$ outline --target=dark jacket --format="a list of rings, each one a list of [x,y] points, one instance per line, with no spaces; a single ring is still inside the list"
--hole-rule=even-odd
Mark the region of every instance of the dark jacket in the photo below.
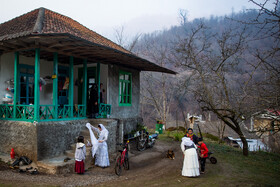
[[[96,113],[100,112],[98,110],[98,103],[96,106],[95,103],[98,102],[98,91],[96,89],[92,88],[90,92],[89,107],[90,109],[91,107],[91,113]]]
[[[191,136],[188,135],[190,134],[187,134],[183,137],[190,137],[191,139],[194,143],[195,144],[197,145],[198,143],[198,137],[194,134]]]

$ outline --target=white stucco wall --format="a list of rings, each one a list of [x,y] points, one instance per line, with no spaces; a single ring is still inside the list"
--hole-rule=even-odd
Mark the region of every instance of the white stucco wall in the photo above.
[[[11,92],[4,90],[9,86],[4,82],[6,81],[14,78],[14,53],[7,53],[0,56],[0,103],[2,103],[2,99],[6,93],[10,93],[11,95]],[[48,84],[42,87],[42,91],[40,91],[40,104],[52,104],[52,84]],[[53,71],[53,62],[40,59],[40,77],[51,76]],[[19,64],[25,64],[34,66],[35,62],[34,58],[30,57],[19,56]]]

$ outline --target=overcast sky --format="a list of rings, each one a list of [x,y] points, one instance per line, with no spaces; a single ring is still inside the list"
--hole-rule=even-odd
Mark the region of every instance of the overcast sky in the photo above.
[[[152,32],[156,30],[166,29],[173,25],[178,25],[179,23],[178,13],[180,9],[186,9],[188,12],[188,19],[191,20],[195,18],[208,17],[212,15],[219,16],[229,14],[233,11],[238,12],[244,9],[256,8],[255,6],[247,0],[0,0],[1,4],[0,9],[0,23],[1,23],[40,7],[44,7],[69,17],[79,22],[85,26],[112,40],[114,40],[115,29],[123,25],[125,29],[124,31],[127,36],[133,36],[137,33],[145,33]]]

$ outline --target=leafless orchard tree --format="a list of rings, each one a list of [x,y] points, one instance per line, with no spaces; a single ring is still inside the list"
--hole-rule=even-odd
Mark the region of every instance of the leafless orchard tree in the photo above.
[[[196,95],[201,107],[205,111],[211,111],[228,126],[238,134],[243,144],[243,155],[248,156],[248,144],[241,127],[242,123],[245,119],[250,111],[248,109],[251,98],[247,92],[249,83],[250,83],[253,71],[244,76],[242,80],[236,79],[234,74],[237,70],[238,65],[242,62],[243,52],[247,46],[246,45],[246,35],[245,29],[229,28],[224,30],[221,34],[217,33],[211,33],[211,29],[208,28],[202,23],[195,27],[187,34],[186,38],[179,43],[177,50],[178,55],[182,58],[180,65],[193,73],[193,88],[192,90]]]
[[[258,34],[254,37],[259,41],[269,42],[269,45],[263,48],[259,49],[255,49],[254,55],[259,62],[261,63],[261,67],[264,73],[263,79],[255,84],[258,95],[259,102],[260,104],[260,108],[267,108],[276,110],[280,110],[280,46],[280,5],[279,0],[263,0],[261,1],[249,0],[258,7],[258,16],[254,19],[244,24],[252,24],[256,25]],[[268,4],[273,6],[273,8],[269,8]],[[279,118],[280,121],[280,115]]]
[[[115,33],[115,39],[117,44],[123,47],[129,51],[133,51],[142,34],[140,33],[138,33],[130,39],[129,38],[127,34],[125,32],[125,26],[123,25],[120,26],[114,29]]]
[[[260,109],[270,109],[276,115],[273,115],[272,126],[274,123],[278,125],[278,131],[272,134],[279,132],[280,126],[279,127],[280,116],[277,111],[280,111],[280,4],[279,0],[263,0],[261,1],[249,0],[258,7],[258,14],[254,20],[244,23],[248,25],[252,24],[256,25],[258,34],[255,39],[265,42],[269,42],[269,45],[263,48],[259,49],[255,49],[254,55],[258,61],[261,65],[261,69],[263,73],[262,79],[254,84],[255,91],[256,95],[256,99]]]
[[[154,112],[153,114],[155,119],[157,117],[164,122],[166,129],[167,127],[167,120],[169,115],[170,109],[170,105],[172,98],[172,94],[173,90],[173,86],[169,78],[171,76],[164,73],[142,72],[141,75],[142,80],[141,95],[142,99],[140,104],[154,107]],[[168,59],[167,55],[169,54],[169,48],[166,42],[157,42],[156,39],[150,40],[149,38],[149,42],[147,39],[144,43],[141,54],[142,55],[159,65],[164,67],[166,62]]]

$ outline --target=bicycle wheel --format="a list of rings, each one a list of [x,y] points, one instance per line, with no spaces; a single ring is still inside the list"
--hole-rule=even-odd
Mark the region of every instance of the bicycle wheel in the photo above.
[[[129,170],[129,160],[130,159],[126,158],[124,160],[124,168],[125,170]]]
[[[140,151],[144,151],[146,148],[146,141],[142,139],[139,139],[137,142],[137,150]]]
[[[212,164],[216,164],[217,163],[217,159],[214,157],[210,157],[210,161]]]
[[[116,160],[115,167],[115,171],[116,175],[120,176],[122,171],[121,160],[121,155],[119,155]]]

